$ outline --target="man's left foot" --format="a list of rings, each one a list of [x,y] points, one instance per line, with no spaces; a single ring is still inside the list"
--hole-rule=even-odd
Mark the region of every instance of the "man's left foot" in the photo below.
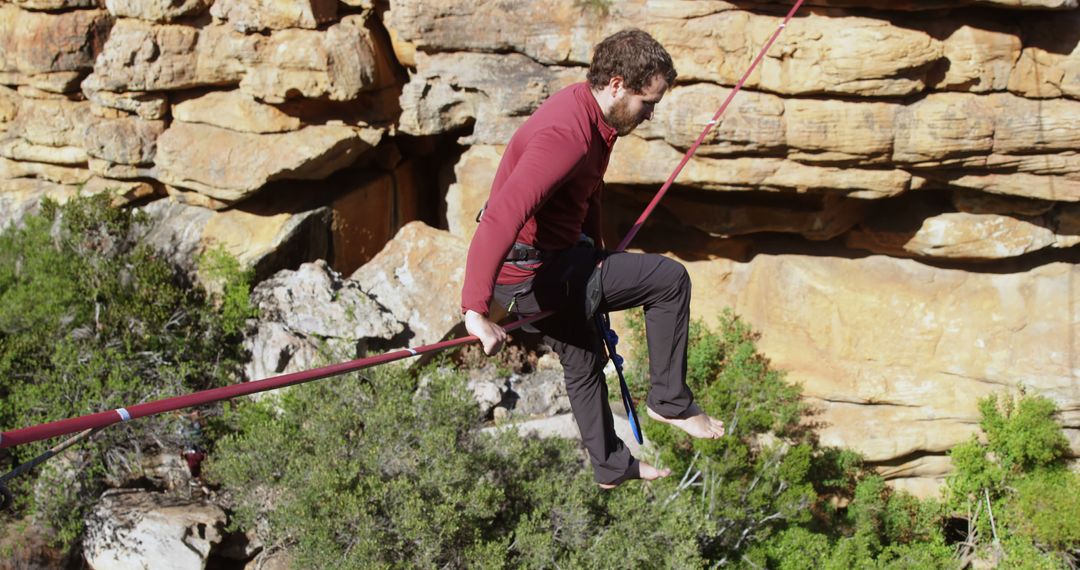
[[[671,473],[670,469],[659,469],[645,462],[639,462],[639,478],[643,480],[654,480],[660,478],[669,476]],[[609,484],[598,484],[600,488],[606,490],[613,489],[625,481],[620,481],[619,483]]]
[[[693,437],[705,439],[716,439],[721,437],[725,434],[723,422],[709,416],[696,404],[692,404],[686,412],[676,417],[664,417],[647,407],[647,413],[650,418],[663,423],[667,423],[684,431]]]

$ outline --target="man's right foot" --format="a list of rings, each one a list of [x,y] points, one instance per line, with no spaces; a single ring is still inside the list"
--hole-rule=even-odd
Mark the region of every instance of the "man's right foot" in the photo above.
[[[717,439],[725,434],[723,422],[709,416],[696,404],[692,404],[684,414],[676,417],[664,417],[647,407],[647,413],[650,418],[660,422],[669,424],[684,431],[693,437],[705,439]]]

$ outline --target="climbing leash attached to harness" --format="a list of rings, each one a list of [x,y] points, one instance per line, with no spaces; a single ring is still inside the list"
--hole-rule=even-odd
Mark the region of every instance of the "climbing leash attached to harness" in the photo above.
[[[619,378],[621,397],[633,435],[639,445],[643,444],[643,439],[637,414],[628,386],[625,379],[622,365],[624,360],[616,351],[616,346],[618,342],[618,336],[610,327],[610,321],[607,313],[599,313],[594,317],[605,346]]]

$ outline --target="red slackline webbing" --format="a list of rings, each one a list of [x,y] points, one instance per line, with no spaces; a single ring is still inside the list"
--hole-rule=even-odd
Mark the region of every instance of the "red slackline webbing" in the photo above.
[[[122,408],[55,421],[0,433],[0,448],[5,448],[110,425],[125,421],[279,388],[346,373],[422,354],[432,353],[480,340],[473,335],[415,348],[410,348],[322,367],[249,382],[241,383],[153,401]],[[797,0],[765,45],[677,166],[615,250],[623,252],[684,167],[768,50],[804,1]],[[504,329],[510,331],[551,315],[549,311],[504,325]]]

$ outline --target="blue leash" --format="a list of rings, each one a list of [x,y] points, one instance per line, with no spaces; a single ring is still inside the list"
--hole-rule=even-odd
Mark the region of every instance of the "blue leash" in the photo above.
[[[615,348],[618,342],[618,336],[610,327],[610,321],[607,313],[598,312],[595,318],[597,325],[605,344],[608,354],[614,365],[620,381],[621,398],[634,436],[639,445],[644,444],[637,415],[634,407],[632,398],[623,373],[623,358],[617,354]]]

